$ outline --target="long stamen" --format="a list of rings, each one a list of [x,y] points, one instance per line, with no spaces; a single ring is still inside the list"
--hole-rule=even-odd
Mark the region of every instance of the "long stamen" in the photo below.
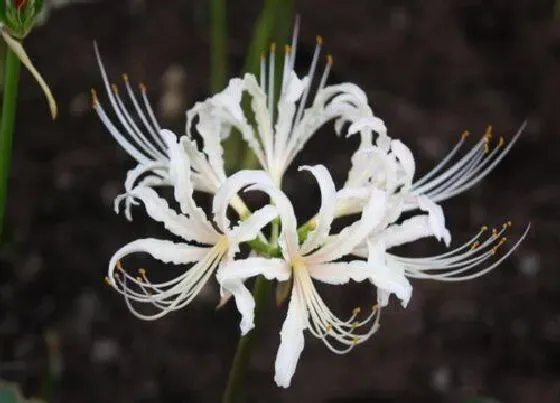
[[[484,275],[496,267],[512,253],[526,236],[531,225],[528,225],[523,234],[507,252],[498,259],[489,265],[483,268],[478,268],[482,263],[495,256],[497,252],[507,240],[503,235],[505,231],[511,227],[511,221],[503,224],[500,230],[494,229],[491,234],[485,239],[480,238],[487,228],[483,228],[473,239],[459,247],[442,255],[424,258],[405,258],[393,255],[389,255],[388,259],[405,266],[406,274],[410,277],[432,279],[444,281],[459,281],[472,279]],[[465,274],[474,269],[477,270],[470,274]]]
[[[272,43],[270,47],[269,60],[268,88],[268,94],[267,92],[268,100],[268,108],[270,120],[270,126],[273,127],[274,121],[274,98],[275,98],[274,94],[275,72],[275,58],[276,44]]]
[[[261,52],[260,57],[260,73],[259,77],[260,83],[259,82],[261,91],[265,92],[266,90],[266,62],[265,52]]]
[[[317,91],[321,91],[324,87],[328,78],[333,62],[333,58],[331,54],[327,54],[325,67],[322,74],[319,86]]]
[[[308,74],[308,81],[299,104],[295,120],[295,124],[300,123],[306,104],[308,95],[313,81],[313,77],[315,72],[319,56],[322,48],[323,38],[319,35],[317,35],[316,40],[316,44],[310,68]]]

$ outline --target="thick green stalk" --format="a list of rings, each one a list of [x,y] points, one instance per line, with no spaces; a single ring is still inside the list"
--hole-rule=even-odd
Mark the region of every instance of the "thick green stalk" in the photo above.
[[[256,304],[255,309],[255,328],[246,335],[241,337],[238,343],[234,359],[230,370],[229,377],[225,392],[223,396],[222,403],[237,403],[242,402],[244,397],[243,392],[246,373],[250,357],[256,341],[261,321],[269,301],[272,286],[270,281],[261,276],[256,279],[253,291],[253,295]]]
[[[0,240],[1,240],[5,214],[7,195],[8,179],[11,160],[12,137],[14,126],[20,69],[21,66],[20,61],[10,48],[6,46],[5,49],[4,68],[3,95],[2,112],[0,126]]]
[[[211,74],[210,81],[211,92],[215,93],[223,89],[225,84],[228,66],[227,51],[227,17],[226,0],[211,0]]]

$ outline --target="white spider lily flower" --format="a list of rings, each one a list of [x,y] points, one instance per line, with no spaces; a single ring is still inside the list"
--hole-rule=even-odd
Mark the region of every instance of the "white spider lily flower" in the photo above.
[[[127,219],[131,220],[130,206],[135,203],[130,193],[136,186],[146,186],[151,187],[156,186],[169,185],[169,157],[167,148],[162,135],[162,131],[156,119],[146,93],[146,87],[140,83],[141,100],[137,97],[125,73],[122,77],[125,83],[126,93],[132,107],[128,109],[121,97],[116,84],[110,84],[96,44],[93,45],[106,92],[111,108],[117,119],[119,127],[113,122],[99,101],[96,91],[92,89],[92,104],[100,119],[109,132],[123,149],[139,164],[127,173],[125,184],[125,193],[117,197],[115,201],[115,211],[118,212],[120,203],[125,200],[125,212]]]
[[[425,195],[411,192],[415,170],[415,161],[412,153],[401,141],[394,139],[390,141],[390,148],[386,149],[376,146],[364,146],[357,150],[352,157],[352,164],[347,180],[343,186],[337,193],[336,217],[360,212],[367,201],[367,197],[372,188],[383,190],[388,194],[388,211],[385,217],[385,225],[380,226],[383,228],[397,220],[403,211],[412,207],[428,213],[429,221],[432,230],[437,239],[444,241],[447,246],[451,242],[451,236],[445,225],[445,219],[442,208]]]
[[[252,74],[245,74],[243,80],[236,78],[230,81],[228,88],[218,95],[196,105],[188,114],[187,134],[195,116],[199,119],[198,127],[203,139],[211,134],[215,137],[212,146],[208,148],[210,159],[221,160],[218,132],[221,138],[227,136],[232,127],[237,128],[256,156],[262,167],[270,174],[277,186],[280,186],[284,173],[297,154],[317,130],[329,121],[334,120],[336,133],[340,134],[345,123],[349,123],[348,134],[360,133],[362,137],[361,144],[372,144],[373,132],[377,132],[380,138],[386,139],[386,128],[382,120],[374,116],[368,102],[366,94],[356,85],[349,83],[326,86],[333,58],[329,55],[321,76],[318,81],[314,83],[318,63],[322,45],[322,38],[318,37],[312,61],[306,76],[302,79],[298,78],[294,70],[299,25],[297,19],[291,46],[286,46],[279,94],[277,102],[275,93],[276,81],[275,67],[276,53],[276,45],[271,45],[268,64],[264,54],[261,59],[259,80]],[[249,94],[253,116],[247,117],[239,105],[244,91]],[[249,120],[256,122],[256,131],[250,126]],[[316,91],[312,91],[313,85],[317,85]]]
[[[307,166],[299,168],[313,174],[320,186],[322,203],[318,216],[318,225],[300,245],[298,241],[296,218],[290,200],[270,181],[260,181],[255,172],[241,172],[235,175],[239,188],[253,184],[248,189],[266,192],[278,210],[282,225],[279,241],[284,258],[271,258],[251,257],[231,262],[218,269],[217,277],[222,287],[233,295],[242,317],[240,326],[243,335],[253,327],[255,301],[243,283],[247,278],[259,275],[282,281],[292,278],[293,282],[287,315],[282,328],[280,346],[277,354],[275,368],[275,381],[280,386],[288,388],[304,345],[304,329],[323,341],[328,348],[337,353],[346,353],[356,345],[365,341],[377,330],[380,312],[376,304],[362,320],[357,319],[361,309],[356,308],[347,320],[340,319],[332,312],[319,295],[314,285],[313,280],[335,285],[345,284],[352,280],[361,282],[367,280],[397,295],[406,303],[410,297],[411,288],[407,278],[378,270],[368,262],[361,260],[343,262],[338,261],[358,246],[383,220],[386,209],[386,193],[374,188],[359,220],[348,226],[339,233],[329,237],[331,224],[335,216],[336,198],[335,186],[325,166],[318,165],[311,167]]]
[[[526,236],[530,228],[529,224],[519,239],[503,254],[496,259],[497,252],[508,239],[503,235],[511,226],[511,222],[504,223],[500,228],[489,231],[487,226],[482,227],[478,233],[463,245],[438,255],[418,258],[405,258],[387,250],[424,238],[434,236],[433,228],[429,221],[429,216],[422,214],[406,220],[399,224],[393,224],[383,231],[379,231],[370,236],[368,243],[364,242],[354,250],[353,254],[377,263],[377,267],[384,267],[394,272],[402,273],[407,277],[429,279],[444,281],[460,281],[473,279],[482,276],[495,268],[512,254]],[[388,301],[385,300],[382,306]],[[374,249],[370,245],[375,245]]]
[[[174,196],[184,214],[179,214],[168,206],[167,202],[152,189],[144,186],[138,186],[130,191],[132,197],[143,203],[147,213],[151,218],[161,223],[176,237],[182,238],[185,242],[146,238],[133,241],[119,249],[110,260],[108,272],[107,282],[123,295],[131,312],[138,317],[145,320],[157,319],[172,311],[180,309],[190,303],[200,291],[220,265],[232,261],[239,249],[239,243],[254,239],[265,226],[278,215],[275,207],[268,205],[255,212],[248,218],[232,228],[226,216],[228,205],[220,201],[231,198],[230,189],[232,185],[226,181],[215,196],[213,205],[215,228],[201,209],[196,206],[192,198],[194,188],[190,178],[191,170],[188,157],[181,149],[181,144],[172,141],[173,133],[163,132],[170,147],[170,178],[174,185]],[[173,279],[161,282],[150,281],[144,269],[140,269],[137,276],[129,274],[120,262],[125,257],[134,253],[147,253],[156,259],[166,263],[192,266]],[[155,313],[144,313],[137,308],[136,304],[149,304],[155,308]]]

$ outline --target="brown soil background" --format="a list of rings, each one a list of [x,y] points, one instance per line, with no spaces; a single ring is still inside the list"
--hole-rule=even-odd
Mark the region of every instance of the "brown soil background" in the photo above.
[[[353,81],[364,88],[376,113],[386,121],[391,135],[406,142],[417,155],[418,171],[427,171],[451,148],[464,128],[480,136],[488,123],[508,139],[527,118],[529,127],[505,161],[478,187],[444,204],[455,245],[485,224],[496,225],[510,218],[516,225],[516,235],[530,220],[532,232],[513,257],[492,273],[476,281],[450,284],[416,281],[413,299],[406,311],[395,303],[384,312],[381,331],[370,342],[343,356],[335,356],[310,335],[290,390],[277,389],[273,381],[273,362],[285,308],[270,310],[249,371],[248,391],[251,402],[462,402],[473,396],[489,396],[503,403],[560,402],[560,276],[557,265],[560,189],[557,172],[560,123],[560,17],[554,17],[554,1],[522,0],[343,1],[298,0],[295,8],[302,15],[301,60],[310,56],[316,32],[324,36],[327,50],[336,57],[331,81]],[[112,212],[112,200],[119,192],[132,162],[103,129],[88,104],[89,88],[101,86],[91,43],[96,38],[111,76],[127,71],[133,80],[146,82],[164,125],[182,133],[185,109],[208,94],[209,46],[207,1],[105,1],[54,9],[47,24],[34,30],[25,45],[60,101],[60,119],[51,122],[43,96],[26,71],[22,75],[8,209],[9,244],[2,248],[0,278],[0,377],[21,383],[28,395],[47,393],[51,402],[71,403],[142,402],[217,402],[222,392],[238,336],[237,317],[233,305],[216,312],[217,288],[214,283],[187,309],[153,323],[143,323],[128,313],[122,299],[103,284],[108,257],[121,245],[138,237],[164,235],[158,225],[138,218],[133,224]],[[233,76],[242,64],[260,3],[246,0],[229,3],[229,45]],[[326,163],[341,182],[355,142],[337,140],[329,128],[311,140],[298,162]],[[290,175],[286,187],[303,218],[314,211],[317,189],[301,187],[302,176]],[[367,289],[352,286],[325,292],[334,307],[343,311],[372,297]],[[440,245],[420,244],[410,253],[423,253]]]

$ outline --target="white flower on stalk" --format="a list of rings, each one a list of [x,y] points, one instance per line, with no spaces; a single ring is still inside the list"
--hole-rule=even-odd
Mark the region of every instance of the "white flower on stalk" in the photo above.
[[[111,107],[117,118],[120,128],[112,121],[98,99],[96,91],[92,89],[92,105],[104,125],[116,141],[131,157],[135,159],[138,165],[127,173],[125,184],[125,193],[117,197],[115,201],[115,211],[118,212],[120,204],[124,199],[126,217],[131,220],[130,206],[136,203],[131,195],[134,188],[138,186],[147,187],[170,185],[169,178],[169,154],[163,138],[161,129],[146,94],[146,87],[140,83],[141,101],[137,98],[126,74],[122,75],[125,85],[127,96],[132,106],[130,111],[121,97],[116,84],[110,84],[104,65],[101,60],[97,45],[94,43],[94,49],[108,99]]]
[[[191,170],[189,160],[182,146],[170,131],[161,131],[169,153],[169,180],[173,183],[175,200],[180,204],[182,215],[169,207],[165,199],[159,197],[153,189],[145,186],[137,186],[130,191],[131,196],[143,203],[147,213],[151,218],[161,223],[176,237],[182,238],[184,242],[147,238],[139,239],[131,242],[119,249],[110,260],[107,281],[123,295],[131,312],[141,319],[152,320],[184,307],[197,295],[219,266],[232,261],[239,248],[239,243],[248,241],[257,237],[262,228],[277,216],[276,208],[268,205],[255,212],[248,218],[232,228],[226,214],[228,205],[222,202],[231,198],[230,191],[231,185],[226,181],[215,196],[213,205],[215,228],[200,208],[195,205],[192,196],[194,189],[190,176]],[[161,262],[192,266],[173,279],[161,282],[152,282],[144,269],[140,269],[137,275],[130,275],[121,263],[121,259],[133,253],[147,253]],[[155,313],[144,313],[137,309],[137,304],[148,304],[155,308]]]
[[[322,38],[318,37],[312,61],[306,76],[301,80],[294,71],[297,44],[298,24],[297,19],[291,46],[286,46],[279,95],[276,103],[275,83],[276,45],[271,46],[268,62],[263,54],[261,58],[259,80],[252,74],[245,74],[243,79],[236,78],[231,80],[226,91],[198,104],[188,114],[187,133],[195,116],[199,118],[199,126],[211,130],[217,140],[228,135],[232,127],[238,129],[256,156],[262,167],[270,174],[277,186],[280,186],[284,173],[294,158],[318,129],[328,122],[334,119],[336,133],[341,134],[344,124],[349,123],[348,134],[360,133],[364,144],[372,144],[373,131],[386,141],[386,128],[382,120],[374,116],[368,104],[366,95],[359,87],[351,83],[345,83],[334,85],[326,85],[332,64],[332,57],[329,55],[319,81],[314,83],[318,63],[322,45]],[[247,117],[240,106],[240,101],[244,91],[249,95],[251,108],[254,116]],[[254,129],[249,122],[252,118],[256,124]],[[318,85],[314,95],[312,89],[313,85]]]
[[[428,213],[427,220],[435,237],[449,246],[451,240],[451,236],[445,225],[445,217],[441,207],[425,195],[412,192],[414,175],[416,170],[414,157],[411,151],[401,141],[393,139],[389,143],[389,149],[373,145],[367,146],[363,145],[352,156],[352,165],[349,172],[347,181],[337,193],[337,202],[336,213],[337,217],[361,212],[367,201],[372,188],[380,189],[386,192],[388,196],[388,206],[384,221],[380,228],[384,228],[398,219],[403,211],[417,209]]]
[[[110,83],[95,43],[94,48],[106,92],[112,109],[117,118],[120,128],[115,125],[99,101],[95,90],[92,90],[93,107],[103,124],[126,152],[135,159],[138,165],[128,172],[125,182],[125,192],[115,199],[115,211],[118,212],[121,202],[125,201],[125,215],[131,221],[131,206],[137,202],[132,191],[137,187],[173,186],[169,179],[169,150],[164,138],[165,129],[161,129],[147,96],[145,85],[140,84],[141,100],[136,97],[126,74],[122,75],[131,108],[127,108],[115,84]],[[215,194],[227,178],[224,172],[221,141],[224,135],[216,124],[215,114],[219,112],[219,104],[229,101],[233,92],[230,86],[223,91],[217,94],[205,103],[199,103],[187,112],[188,119],[186,136],[181,139],[182,152],[189,156],[192,173],[192,180],[195,190]],[[192,135],[192,121],[199,114],[200,120],[196,127],[202,139],[202,150],[199,149]],[[240,215],[246,216],[249,212],[243,202],[238,198],[232,198],[232,205]],[[206,112],[210,105],[214,108],[210,112]],[[239,109],[239,99],[236,100]]]
[[[292,278],[293,284],[286,318],[281,333],[281,341],[276,360],[276,384],[288,388],[304,345],[304,329],[323,341],[333,352],[342,353],[350,351],[354,346],[367,340],[378,329],[379,310],[376,304],[363,320],[356,320],[360,310],[356,308],[348,319],[342,320],[331,311],[319,295],[313,284],[313,280],[336,285],[347,283],[351,280],[358,281],[368,280],[387,293],[395,293],[405,305],[410,298],[412,289],[407,279],[402,275],[386,270],[379,270],[368,261],[356,260],[342,262],[338,260],[352,252],[383,220],[386,210],[386,193],[373,188],[359,220],[343,229],[340,233],[329,237],[331,224],[335,216],[336,198],[335,186],[325,166],[301,167],[314,175],[320,187],[322,204],[318,216],[318,225],[300,245],[298,239],[296,218],[291,203],[270,179],[265,178],[259,172],[243,171],[232,176],[231,180],[238,185],[232,188],[232,194],[245,186],[251,185],[249,189],[262,191],[268,194],[278,210],[282,225],[279,241],[283,258],[252,257],[231,262],[221,267],[216,275],[222,287],[233,295],[242,317],[240,326],[243,335],[253,327],[255,301],[243,283],[247,278],[259,275],[283,281]],[[364,328],[370,322],[370,327]]]

